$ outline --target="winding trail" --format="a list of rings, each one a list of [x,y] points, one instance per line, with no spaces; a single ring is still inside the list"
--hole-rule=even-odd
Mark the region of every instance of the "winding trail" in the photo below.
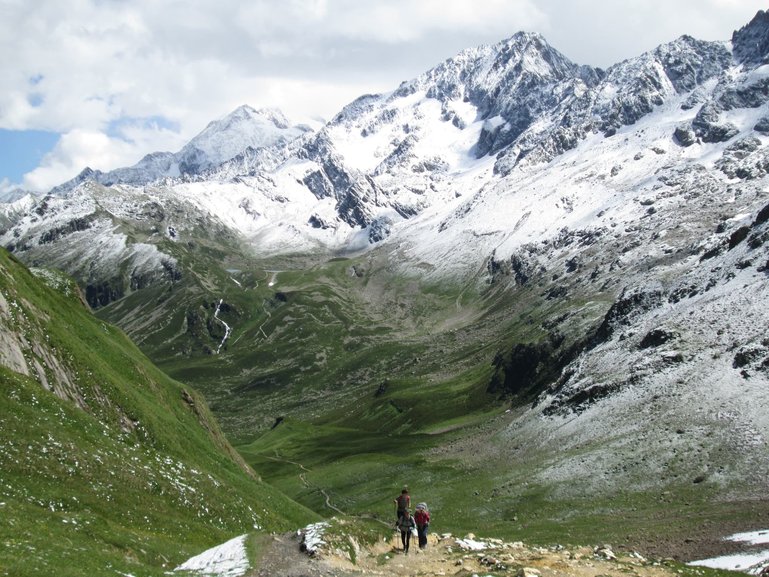
[[[263,336],[265,340],[269,337],[268,336],[265,332],[263,328],[271,318],[271,314],[265,305],[264,307],[263,305],[263,309],[268,318],[268,319],[263,322],[258,328],[258,330]],[[264,300],[263,303],[265,302]]]
[[[303,464],[276,456],[274,457],[264,455],[260,455],[264,458],[271,460],[290,464],[300,468],[302,472],[299,475],[300,480],[305,487],[311,490],[313,487],[306,478],[306,473],[310,473],[312,471],[306,468]],[[325,500],[325,505],[330,509],[344,516],[349,516],[349,514],[340,509],[331,502],[331,498],[325,490],[321,488],[316,488],[323,496]]]
[[[256,566],[245,577],[416,577],[426,577],[504,575],[527,577],[677,577],[683,572],[675,561],[648,559],[624,545],[614,551],[609,545],[593,546],[573,546],[555,545],[547,548],[491,538],[478,538],[470,533],[462,539],[448,534],[429,533],[427,547],[421,550],[413,544],[409,553],[403,553],[397,533],[374,543],[362,544],[344,530],[344,523],[336,526],[336,534],[324,534],[323,539],[332,544],[314,550],[320,553],[312,557],[300,551],[301,532],[263,538],[263,553]],[[691,574],[703,575],[698,569]]]
[[[287,463],[295,466],[303,471],[299,474],[299,478],[305,488],[311,489],[315,488],[324,498],[326,507],[343,516],[350,517],[364,518],[378,522],[387,527],[392,525],[373,516],[365,514],[352,515],[342,510],[332,503],[331,498],[325,489],[319,487],[315,487],[307,480],[306,473],[313,472],[301,463],[284,458],[278,457],[276,452],[276,456],[259,455],[263,458],[279,462]]]

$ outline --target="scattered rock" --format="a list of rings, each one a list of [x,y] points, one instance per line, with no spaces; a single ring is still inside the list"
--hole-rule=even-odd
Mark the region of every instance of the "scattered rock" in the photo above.
[[[597,547],[594,552],[596,555],[604,559],[611,560],[616,560],[617,558],[609,545],[602,545],[604,546]]]
[[[657,328],[652,330],[644,336],[639,345],[641,349],[653,347],[657,347],[668,342],[680,337],[679,333],[661,328]]]
[[[689,124],[684,126],[680,126],[675,129],[674,136],[674,141],[681,146],[686,147],[693,145],[696,141],[696,137],[694,132]]]

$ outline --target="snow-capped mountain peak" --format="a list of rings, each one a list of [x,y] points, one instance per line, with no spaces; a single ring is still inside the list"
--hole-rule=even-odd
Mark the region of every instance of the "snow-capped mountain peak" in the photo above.
[[[154,152],[147,155],[135,165],[104,172],[87,168],[73,179],[51,190],[51,194],[66,194],[84,181],[95,181],[105,185],[124,184],[142,186],[162,179],[197,175],[215,168],[249,150],[253,151],[282,146],[313,130],[308,125],[294,124],[277,108],[265,108],[257,110],[247,105],[242,105],[232,112],[217,120],[211,122],[178,152]]]
[[[221,119],[211,122],[178,153],[183,156],[186,150],[197,149],[205,152],[210,164],[218,164],[233,157],[248,147],[256,148],[267,147],[290,140],[306,132],[306,128],[293,126],[287,117],[277,108],[265,108],[257,110],[247,105],[242,105]]]
[[[221,119],[212,122],[175,155],[181,174],[195,174],[212,168],[234,157],[248,148],[266,148],[284,144],[306,133],[310,129],[305,126],[293,126],[283,113],[276,109],[265,109],[257,110],[247,105],[243,105]]]

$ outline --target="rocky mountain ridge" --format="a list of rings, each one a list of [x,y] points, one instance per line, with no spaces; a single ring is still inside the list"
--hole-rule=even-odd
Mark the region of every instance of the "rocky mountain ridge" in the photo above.
[[[734,58],[725,43],[699,41],[685,36],[637,58],[615,65],[605,71],[573,64],[537,34],[520,33],[496,45],[467,50],[386,95],[366,96],[347,106],[321,131],[310,136],[306,127],[291,128],[279,112],[241,108],[209,126],[178,153],[152,153],[135,166],[103,174],[87,169],[74,180],[51,192],[61,194],[84,181],[144,185],[163,177],[162,187],[185,190],[188,184],[167,179],[177,173],[200,188],[227,187],[239,179],[251,193],[205,210],[240,219],[241,234],[268,230],[276,242],[260,246],[261,251],[283,252],[293,245],[272,233],[289,221],[307,246],[321,244],[333,249],[355,248],[384,240],[398,223],[455,197],[484,187],[457,181],[478,172],[486,185],[505,179],[520,162],[526,165],[546,163],[581,144],[591,135],[611,136],[684,94],[689,97],[680,104],[682,121],[674,130],[674,141],[682,145],[723,142],[736,136],[737,127],[721,120],[722,112],[758,107],[764,102],[761,78],[747,74],[743,68],[757,59],[754,37],[766,34],[759,17],[734,35]],[[487,172],[491,155],[495,155],[492,174]],[[696,110],[693,118],[684,112]]]

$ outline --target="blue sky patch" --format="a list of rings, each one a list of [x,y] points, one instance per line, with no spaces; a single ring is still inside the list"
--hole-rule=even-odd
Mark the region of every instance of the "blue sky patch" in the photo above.
[[[31,106],[36,108],[41,106],[44,102],[44,98],[43,94],[39,93],[30,93],[27,98],[28,102]]]
[[[60,137],[59,133],[47,131],[29,130],[24,131],[0,129],[0,181],[5,178],[14,183],[20,183],[24,174],[33,170],[39,166],[43,157],[54,148]]]

